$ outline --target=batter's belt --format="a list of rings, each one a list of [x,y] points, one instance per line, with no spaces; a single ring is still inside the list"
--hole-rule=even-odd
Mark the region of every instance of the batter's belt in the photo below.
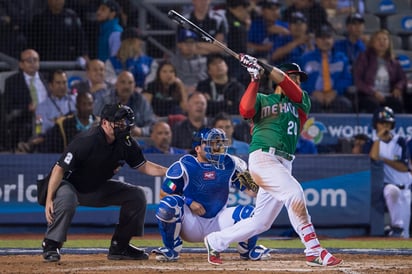
[[[270,153],[274,155],[279,156],[289,161],[291,161],[293,160],[295,156],[286,152],[282,151],[272,147],[264,147],[266,148],[261,148],[261,151],[264,152]]]

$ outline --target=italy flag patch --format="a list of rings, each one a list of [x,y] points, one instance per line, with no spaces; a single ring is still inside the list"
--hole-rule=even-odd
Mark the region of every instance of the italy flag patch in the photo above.
[[[176,186],[170,179],[167,183],[168,188],[172,190],[173,191],[175,191],[176,187]]]

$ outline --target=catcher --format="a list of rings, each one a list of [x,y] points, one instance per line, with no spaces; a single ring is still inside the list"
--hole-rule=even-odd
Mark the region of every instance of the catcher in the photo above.
[[[227,207],[230,186],[232,185],[252,196],[256,196],[258,188],[247,171],[247,164],[240,158],[227,154],[227,139],[225,134],[222,130],[215,128],[210,129],[206,128],[195,134],[192,146],[196,156],[187,154],[182,157],[168,168],[161,190],[162,198],[157,209],[156,214],[164,246],[153,250],[156,255],[156,260],[164,262],[177,261],[183,244],[182,239],[189,242],[202,242],[204,237],[208,234],[228,227],[243,219],[249,218],[254,213],[254,207],[250,205],[240,205],[232,207]],[[256,245],[257,236],[251,236],[238,243],[238,249],[241,259],[248,260],[262,260],[270,257],[270,250],[260,245]]]

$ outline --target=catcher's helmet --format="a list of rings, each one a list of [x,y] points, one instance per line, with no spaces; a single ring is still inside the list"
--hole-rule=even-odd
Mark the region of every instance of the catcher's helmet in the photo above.
[[[228,139],[227,139],[224,131],[220,129],[216,128],[212,128],[203,136],[202,141],[205,145],[204,149],[206,154],[206,158],[217,168],[224,169],[224,159],[227,153],[228,147]]]
[[[392,129],[393,129],[395,125],[395,118],[394,113],[392,109],[386,106],[384,107],[379,108],[374,112],[373,117],[373,128],[376,129],[376,124],[379,122],[387,122],[392,124],[391,130]]]
[[[134,124],[134,120],[135,118],[133,110],[129,107],[125,105],[119,104],[109,104],[105,105],[101,113],[101,119],[103,119],[107,120],[111,122],[116,122],[124,119],[127,127],[132,127]]]

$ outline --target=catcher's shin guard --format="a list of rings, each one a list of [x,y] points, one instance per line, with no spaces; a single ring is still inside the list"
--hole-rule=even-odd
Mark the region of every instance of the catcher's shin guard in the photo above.
[[[160,202],[156,212],[156,216],[158,220],[158,224],[160,233],[165,247],[178,253],[182,247],[182,242],[179,236],[181,230],[181,226],[183,211],[183,206],[184,202],[181,196],[173,195],[164,197]]]

